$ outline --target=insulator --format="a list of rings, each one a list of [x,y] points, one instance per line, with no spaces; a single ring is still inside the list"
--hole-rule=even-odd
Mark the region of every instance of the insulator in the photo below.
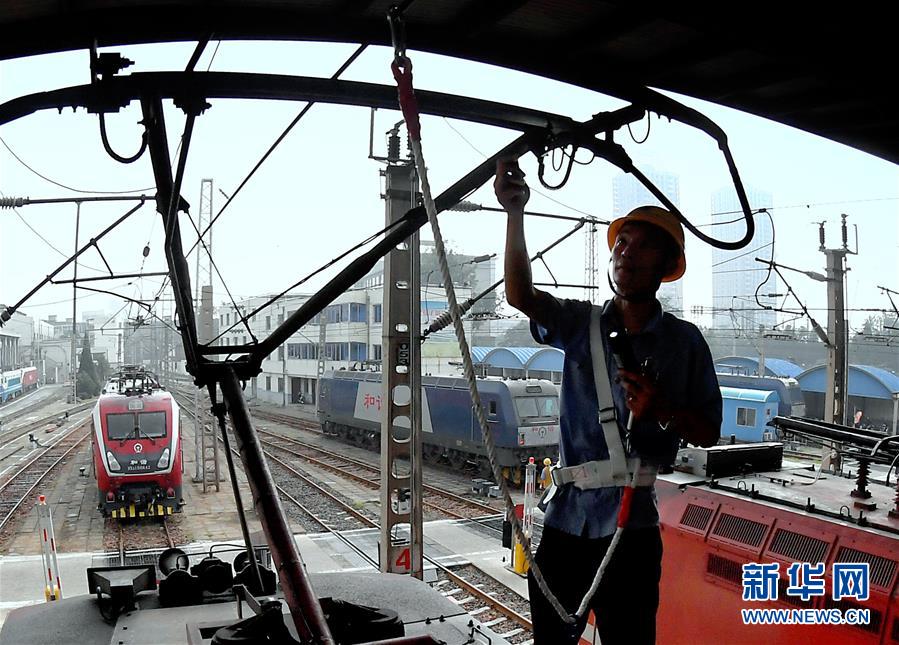
[[[483,207],[479,204],[465,200],[463,200],[448,209],[452,211],[467,212],[471,212],[479,210]]]
[[[842,243],[844,249],[848,247],[848,238],[846,221],[846,217],[845,213],[842,217],[842,224],[841,228],[842,236]]]
[[[825,248],[825,232],[823,223],[819,224],[819,236],[820,248],[823,249]]]
[[[451,312],[448,310],[438,316],[431,324],[428,328],[425,335],[428,335],[440,331],[452,323],[452,317]],[[474,302],[472,299],[468,299],[466,302],[458,306],[459,314],[461,316],[463,315],[473,306]]]
[[[13,197],[2,197],[0,200],[0,208],[9,208],[20,207],[24,206],[26,201],[29,198]]]
[[[858,462],[859,466],[858,470],[857,485],[855,490],[851,491],[851,497],[866,499],[872,496],[867,488],[868,486],[869,464],[867,459],[858,458]]]
[[[435,333],[443,329],[450,324],[452,320],[451,313],[447,310],[438,316],[427,329],[427,334]]]
[[[388,152],[387,157],[389,161],[399,161],[400,157],[400,138],[397,130],[390,130],[388,138]]]

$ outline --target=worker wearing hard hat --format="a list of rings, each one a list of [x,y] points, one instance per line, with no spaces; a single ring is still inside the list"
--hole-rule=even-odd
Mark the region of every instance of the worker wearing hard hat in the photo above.
[[[600,308],[588,302],[558,298],[533,286],[522,218],[530,192],[516,161],[499,161],[494,186],[498,200],[508,214],[505,261],[506,301],[530,317],[534,340],[565,351],[560,399],[560,463],[552,472],[553,485],[543,501],[548,501],[541,540],[535,559],[549,588],[572,615],[589,589],[614,534],[623,489],[614,466],[620,464],[626,477],[649,468],[649,477],[634,490],[628,521],[589,606],[595,613],[598,633],[604,645],[646,645],[655,642],[655,618],[658,606],[662,550],[658,513],[653,486],[656,468],[672,464],[681,439],[703,446],[714,445],[719,439],[722,403],[709,349],[697,327],[663,311],[655,295],[661,283],[680,279],[687,267],[682,226],[670,211],[654,206],[643,206],[610,223],[607,242],[611,253],[608,278],[614,296]],[[587,620],[585,615],[572,626],[558,617],[532,574],[528,582],[536,645],[576,644]],[[629,361],[621,360],[621,338],[626,344]],[[593,347],[590,338],[601,339],[602,348]],[[599,405],[602,390],[612,398]]]
[[[540,488],[542,490],[548,489],[552,482],[551,477],[551,472],[552,460],[549,458],[545,458],[543,461],[544,467],[541,472],[539,480]]]

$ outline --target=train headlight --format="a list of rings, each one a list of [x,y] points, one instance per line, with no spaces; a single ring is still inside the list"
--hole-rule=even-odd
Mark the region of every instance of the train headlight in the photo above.
[[[107,451],[106,456],[108,466],[111,471],[120,471],[121,467],[111,451]]]
[[[169,448],[165,448],[160,457],[157,464],[157,468],[163,469],[168,467],[169,464],[170,452]]]

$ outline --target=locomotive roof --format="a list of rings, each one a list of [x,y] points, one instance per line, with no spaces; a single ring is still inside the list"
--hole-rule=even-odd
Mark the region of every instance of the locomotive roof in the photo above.
[[[155,390],[148,393],[133,394],[129,394],[114,392],[108,392],[100,395],[97,403],[120,402],[124,403],[128,400],[139,399],[148,403],[161,403],[170,402],[176,406],[175,400],[171,393],[165,390]]]
[[[770,402],[779,399],[778,393],[774,391],[744,388],[721,386],[720,390],[723,398],[728,399],[734,399],[747,401],[764,402]]]
[[[345,0],[237,0],[211,5],[205,0],[118,0],[81,0],[77,2],[0,2],[0,23],[5,37],[0,42],[0,59],[88,47],[94,38],[101,47],[120,44],[213,39],[303,40],[390,44],[385,12],[394,2],[405,5],[407,44],[411,48],[508,67],[633,100],[652,86],[742,110],[811,132],[895,162],[899,161],[899,117],[885,88],[884,64],[894,57],[892,24],[861,7],[844,8],[837,14],[822,9],[786,12],[781,3],[635,3],[622,0],[404,0],[366,0],[358,3]]]
[[[493,376],[477,377],[478,384],[505,384],[511,389],[523,389],[528,385],[537,385],[552,388],[552,393],[555,393],[555,385],[548,380],[538,379],[509,379]],[[468,389],[465,377],[453,375],[431,375],[422,377],[422,384],[437,387]],[[380,382],[382,372],[336,370],[326,373],[324,378],[332,378],[372,382]]]

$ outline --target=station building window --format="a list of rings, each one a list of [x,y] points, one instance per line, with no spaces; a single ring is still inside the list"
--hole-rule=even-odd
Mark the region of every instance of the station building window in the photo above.
[[[277,358],[278,356],[277,360],[281,360],[283,361],[285,356],[284,351],[284,346],[282,345],[278,347]]]
[[[277,380],[277,391],[279,392],[283,392],[284,390],[284,380],[282,377],[278,377]]]
[[[350,303],[350,322],[367,322],[366,313],[366,305],[359,303]]]
[[[288,358],[310,360],[314,360],[318,358],[318,349],[317,345],[310,343],[288,343]]]
[[[374,344],[372,347],[372,360],[382,360],[382,345],[378,344]]]
[[[349,354],[349,350],[348,343],[325,343],[325,358],[329,360],[338,361],[348,360]]]
[[[351,342],[350,345],[350,360],[355,361],[363,361],[367,359],[367,353],[366,351],[367,347],[365,343]]]
[[[736,422],[738,426],[751,427],[755,427],[756,423],[756,410],[751,408],[746,408],[738,407],[736,411],[737,415],[737,418]]]
[[[372,306],[373,312],[373,322],[378,323],[382,321],[382,304],[376,304]]]
[[[266,376],[266,389],[267,391],[271,391],[271,378],[270,376]]]
[[[266,316],[265,321],[265,329],[267,330],[271,330],[271,316]]]

